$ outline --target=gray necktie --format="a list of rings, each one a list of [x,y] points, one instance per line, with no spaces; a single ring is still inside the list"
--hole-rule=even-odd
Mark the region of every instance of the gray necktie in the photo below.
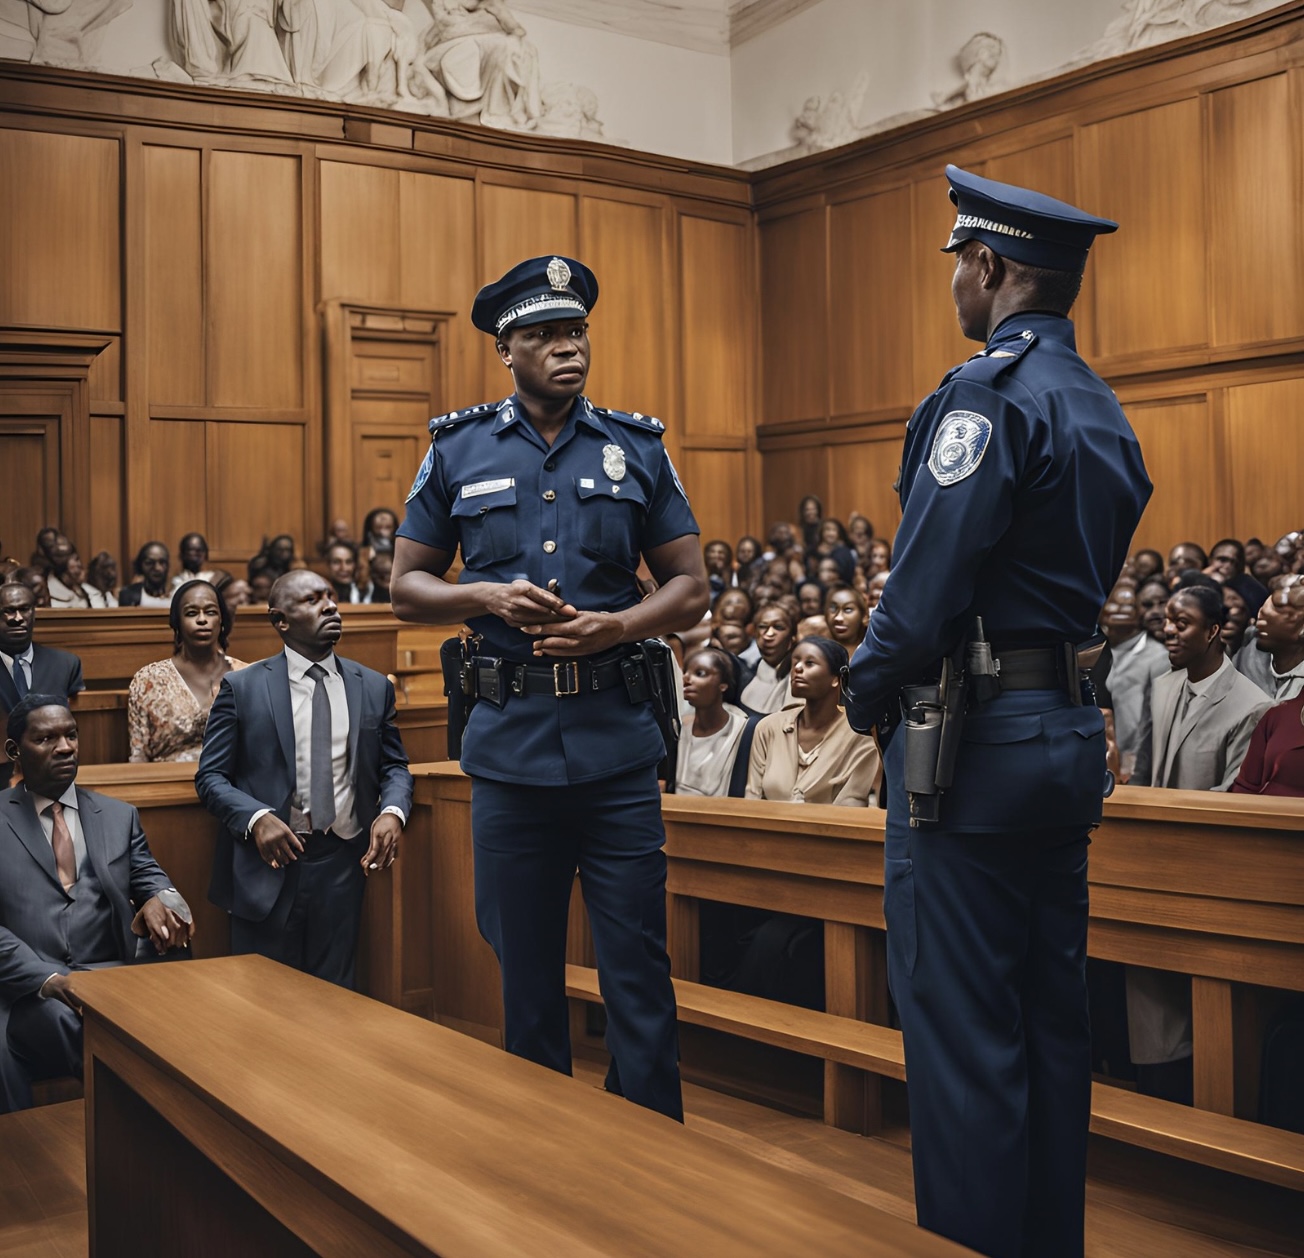
[[[315,682],[312,700],[310,762],[311,774],[309,800],[309,810],[314,830],[326,831],[332,824],[336,815],[333,776],[332,739],[332,716],[330,700],[326,687],[327,670],[315,663],[306,673]]]

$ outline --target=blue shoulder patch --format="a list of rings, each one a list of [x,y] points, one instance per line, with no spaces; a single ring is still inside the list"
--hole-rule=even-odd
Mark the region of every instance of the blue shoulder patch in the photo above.
[[[429,421],[428,429],[433,437],[436,432],[450,427],[457,423],[485,417],[496,413],[502,402],[491,402],[460,410],[455,410],[444,415],[433,418]]]
[[[432,442],[419,469],[410,491],[405,500],[405,504],[411,502],[421,490],[429,478],[433,468],[434,456],[433,437]]]
[[[592,409],[601,415],[644,431],[664,436],[665,426],[659,419],[636,412],[631,413],[613,409],[596,406]]]
[[[992,423],[988,418],[972,411],[954,410],[943,416],[936,433],[927,466],[940,486],[946,487],[963,480],[977,470],[989,443],[992,432]]]

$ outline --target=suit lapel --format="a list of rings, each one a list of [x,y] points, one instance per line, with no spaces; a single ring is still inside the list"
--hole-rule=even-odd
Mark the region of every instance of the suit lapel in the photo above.
[[[282,754],[293,784],[292,790],[298,790],[293,719],[286,657],[283,652],[266,660],[268,696]]]
[[[1189,706],[1181,729],[1173,731],[1171,736],[1176,738],[1171,757],[1174,762],[1183,744],[1193,731],[1203,723],[1208,713],[1228,695],[1235,678],[1235,669],[1224,668],[1208,692],[1201,698],[1193,698]]]
[[[102,887],[107,889],[110,884],[106,843],[99,806],[91,795],[78,788],[77,796],[82,836],[86,847],[87,857]]]
[[[1155,785],[1162,786],[1166,784],[1170,745],[1175,733],[1173,724],[1185,681],[1185,673],[1179,676],[1178,684],[1160,687],[1158,682],[1155,683],[1155,693],[1160,694],[1160,708],[1154,715],[1155,727],[1165,731],[1163,742],[1153,768],[1155,779]]]
[[[360,667],[352,661],[335,657],[340,670],[346,695],[349,722],[348,743],[348,762],[350,766],[356,764],[356,753],[359,736],[363,695],[363,683]]]
[[[36,862],[62,892],[63,888],[59,879],[52,849],[46,838],[29,793],[23,788],[14,788],[10,796],[5,818],[13,832]]]
[[[11,676],[8,669],[0,662],[0,699],[7,710],[11,710],[18,703],[19,698]]]

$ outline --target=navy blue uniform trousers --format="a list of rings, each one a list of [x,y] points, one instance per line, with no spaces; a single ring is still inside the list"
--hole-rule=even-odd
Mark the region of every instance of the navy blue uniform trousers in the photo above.
[[[1074,1258],[1083,1254],[1084,1187],[1090,1103],[1090,1032],[1085,971],[1088,912],[1087,827],[1019,830],[1004,834],[948,832],[944,825],[911,829],[901,777],[902,737],[898,734],[885,752],[890,795],[886,845],[884,910],[888,933],[889,977],[904,1036],[918,1223],[994,1258]]]
[[[569,905],[577,869],[592,931],[607,1020],[606,1042],[613,1059],[607,1087],[636,1103],[682,1121],[675,1004],[666,945],[664,830],[655,768],[651,766],[604,780],[557,787],[522,786],[478,777],[472,778],[472,823],[477,923],[501,964],[506,1050],[570,1075],[571,1049],[564,969]]]

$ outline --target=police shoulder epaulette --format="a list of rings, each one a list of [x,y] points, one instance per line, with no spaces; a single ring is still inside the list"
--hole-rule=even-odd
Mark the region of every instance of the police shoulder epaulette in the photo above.
[[[665,433],[665,425],[657,418],[636,412],[626,412],[619,410],[594,406],[593,410],[599,414],[625,424],[661,436]]]
[[[1017,341],[1004,342],[997,348],[980,352],[969,359],[962,367],[958,375],[966,381],[990,383],[1010,369],[1037,343],[1037,335],[1029,330],[1024,330]]]
[[[456,424],[496,414],[502,402],[491,402],[455,411],[433,418],[429,422],[428,429],[433,438],[436,433],[449,428]]]

